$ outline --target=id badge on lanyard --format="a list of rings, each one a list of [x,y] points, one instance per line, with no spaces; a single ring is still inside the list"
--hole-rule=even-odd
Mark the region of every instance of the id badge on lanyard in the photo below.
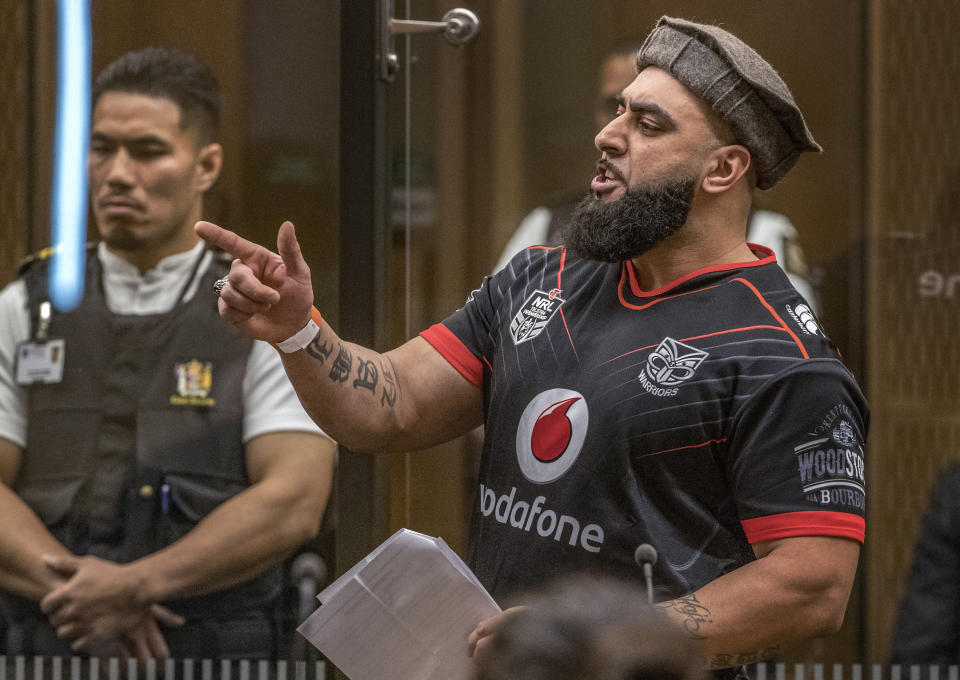
[[[18,385],[25,386],[40,383],[60,383],[63,378],[65,351],[65,340],[61,338],[49,338],[48,333],[51,316],[51,303],[47,301],[40,304],[39,326],[34,338],[17,344],[15,358],[15,378]]]

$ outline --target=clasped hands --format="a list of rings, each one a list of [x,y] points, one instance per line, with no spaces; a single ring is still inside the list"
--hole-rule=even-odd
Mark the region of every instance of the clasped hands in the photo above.
[[[185,620],[163,606],[146,600],[142,594],[142,582],[133,568],[92,556],[64,557],[44,555],[45,565],[62,580],[40,602],[41,609],[48,618],[58,637],[72,641],[71,649],[95,656],[163,660],[169,657],[169,651],[159,625],[182,626]]]

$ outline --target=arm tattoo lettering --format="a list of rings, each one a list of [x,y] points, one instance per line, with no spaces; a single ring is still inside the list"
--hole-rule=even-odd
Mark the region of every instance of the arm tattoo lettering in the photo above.
[[[735,665],[734,660],[734,656],[730,654],[725,654],[721,653],[713,657],[710,661],[710,667],[714,669],[726,668]]]
[[[706,636],[700,631],[703,624],[712,622],[711,614],[708,608],[699,601],[693,593],[656,605],[663,609],[671,609],[679,613],[683,618],[683,628],[692,637],[702,639]]]
[[[352,369],[353,357],[349,350],[339,343],[339,352],[331,367],[329,376],[332,381],[343,383],[348,379]]]
[[[381,397],[381,406],[385,406],[394,407],[397,397],[396,383],[392,374],[386,366],[381,363],[381,367],[384,379],[383,390]]]
[[[320,362],[321,365],[324,364],[329,357],[332,351],[332,347],[326,341],[320,342],[320,333],[307,345],[306,350],[309,355]]]
[[[369,390],[375,394],[379,378],[378,370],[373,361],[368,361],[358,358],[357,377],[353,383],[355,389],[361,388]]]
[[[716,669],[724,668],[755,663],[769,659],[778,655],[780,651],[779,647],[770,647],[759,651],[740,652],[736,654],[717,654],[709,662],[711,668]]]

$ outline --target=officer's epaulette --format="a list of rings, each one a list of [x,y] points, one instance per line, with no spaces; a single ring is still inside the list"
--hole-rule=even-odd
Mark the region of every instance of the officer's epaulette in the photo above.
[[[55,253],[57,247],[49,246],[37,252],[29,255],[22,259],[17,268],[17,277],[23,276],[35,263],[47,260]],[[86,247],[89,256],[91,251],[95,250],[97,245],[96,242],[87,242]]]

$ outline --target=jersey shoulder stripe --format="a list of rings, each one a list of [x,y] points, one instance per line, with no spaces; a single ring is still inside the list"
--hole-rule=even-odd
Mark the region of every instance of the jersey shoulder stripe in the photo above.
[[[466,379],[480,389],[483,384],[483,371],[481,362],[463,343],[454,333],[441,323],[437,323],[423,331],[419,334],[435,349]]]
[[[805,347],[796,334],[777,313],[761,292],[757,288],[757,287],[745,279],[741,278],[736,278],[732,280],[742,284],[748,288],[758,299],[787,334],[791,337],[798,347],[804,359],[810,359],[809,355]]]

